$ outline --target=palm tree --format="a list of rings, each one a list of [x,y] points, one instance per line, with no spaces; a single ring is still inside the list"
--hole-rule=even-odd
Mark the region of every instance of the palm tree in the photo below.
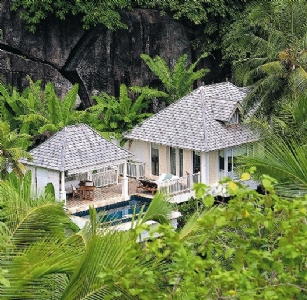
[[[258,105],[257,112],[262,113],[267,116],[271,116],[280,110],[280,105],[292,96],[307,93],[307,66],[305,62],[301,63],[303,61],[307,58],[307,48],[300,51],[293,49],[284,49],[279,52],[275,60],[271,61],[258,60],[259,65],[258,65],[253,68],[252,65],[256,61],[250,58],[248,62],[252,69],[245,73],[243,84],[246,86],[252,86],[251,92],[247,96],[245,99],[245,104],[247,109],[252,107],[255,103]],[[247,64],[247,60],[236,64],[235,68],[240,69],[240,64]]]
[[[110,96],[106,93],[102,91],[101,96],[93,96],[93,98],[96,102],[96,104],[88,109],[89,114],[88,118],[91,126],[101,132],[104,136],[109,137],[114,136],[120,140],[122,137],[122,133],[131,129],[136,125],[153,114],[147,112],[149,103],[150,100],[157,97],[166,97],[167,95],[163,92],[158,91],[147,87],[139,87],[135,86],[130,88],[130,91],[137,95],[137,98],[134,100],[130,98],[129,91],[125,84],[120,85],[120,95],[118,100],[114,96]]]
[[[11,131],[9,123],[7,122],[0,121],[0,178],[5,179],[9,173],[9,169],[12,169],[16,174],[21,175],[24,173],[25,169],[23,165],[20,161],[22,158],[26,158],[31,159],[31,155],[25,150],[29,143],[31,137],[26,134],[19,133],[15,130]]]
[[[306,145],[307,141],[306,139],[307,121],[307,98],[306,94],[302,94],[295,97],[294,96],[286,102],[281,104],[281,109],[272,117],[271,126],[270,130],[280,136],[289,140],[295,140],[301,145]]]
[[[245,157],[241,157],[238,162],[242,168],[256,167],[257,169],[255,176],[262,174],[266,174],[277,180],[276,185],[276,191],[283,196],[290,197],[305,194],[307,193],[307,166],[306,145],[303,145],[294,139],[288,139],[283,136],[280,136],[276,134],[268,133],[264,142],[263,150],[252,157],[247,156]]]
[[[0,221],[5,229],[0,231],[1,241],[6,241],[0,245],[0,268],[7,272],[3,274],[9,285],[5,286],[1,286],[1,296],[5,299],[51,299],[53,295],[57,295],[65,285],[70,275],[73,271],[80,256],[83,245],[79,241],[67,239],[66,234],[68,234],[71,227],[71,222],[63,209],[62,204],[55,201],[53,196],[47,193],[42,197],[35,197],[31,195],[31,173],[27,172],[24,177],[17,177],[12,172],[6,181],[0,181],[0,207],[1,217]],[[52,286],[53,290],[49,290]]]
[[[143,215],[143,208],[139,213],[138,217],[132,221],[132,229],[127,231],[119,231],[111,228],[107,226],[101,228],[97,223],[93,226],[97,219],[93,210],[91,216],[92,222],[82,232],[87,232],[91,231],[91,235],[88,241],[85,252],[80,261],[63,294],[62,299],[81,299],[91,297],[88,299],[102,299],[107,296],[113,294],[116,299],[136,299],[126,289],[124,285],[120,284],[114,284],[111,288],[107,273],[111,270],[118,276],[126,269],[131,268],[131,264],[127,260],[127,251],[134,248],[141,254],[142,248],[142,244],[135,241],[139,239],[139,235],[144,229],[144,224],[148,221],[155,221],[161,224],[169,224],[168,214],[172,211],[172,206],[169,202],[165,201],[165,195],[158,193],[154,197],[147,210]],[[134,263],[142,265],[150,264],[150,261],[146,262],[135,258]],[[139,255],[136,251],[135,256]]]
[[[280,104],[288,99],[293,95],[302,94],[307,91],[307,46],[306,42],[307,34],[307,29],[303,22],[306,18],[306,5],[304,2],[289,0],[291,1],[273,2],[260,2],[256,4],[251,4],[245,14],[244,21],[240,20],[233,24],[232,29],[228,35],[226,40],[228,55],[234,59],[234,78],[237,83],[252,87],[251,91],[247,97],[245,103],[247,109],[257,104],[257,108],[256,112],[269,116],[273,114],[280,108]]]
[[[21,179],[12,175],[9,180],[0,182],[0,224],[4,225],[5,230],[0,230],[1,243],[0,248],[0,270],[5,270],[3,277],[9,284],[1,286],[0,295],[6,299],[102,299],[113,296],[113,299],[134,299],[123,284],[108,285],[108,279],[104,276],[110,270],[119,273],[130,266],[126,259],[127,250],[133,247],[141,250],[142,245],[136,241],[146,221],[155,220],[161,223],[169,223],[167,216],[173,209],[162,194],[157,194],[144,214],[140,213],[138,217],[134,219],[131,230],[123,231],[116,228],[101,224],[94,209],[90,209],[90,221],[81,230],[76,231],[68,216],[63,209],[62,204],[55,201],[54,197],[47,193],[42,197],[33,197],[30,192],[31,180],[31,174],[27,173],[25,177]]]
[[[180,57],[174,66],[172,71],[167,64],[160,56],[156,56],[153,58],[146,54],[141,54],[141,57],[153,73],[161,80],[168,95],[168,97],[166,100],[168,104],[172,103],[177,100],[189,93],[193,89],[193,84],[196,80],[200,79],[206,75],[210,71],[204,68],[194,71],[194,70],[201,59],[207,57],[207,53],[203,53],[196,62],[192,64],[187,68],[187,62],[188,56],[185,54]]]

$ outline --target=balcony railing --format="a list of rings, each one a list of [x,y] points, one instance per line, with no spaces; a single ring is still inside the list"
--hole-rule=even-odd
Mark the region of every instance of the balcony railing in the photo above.
[[[97,170],[97,173],[93,173],[92,176],[92,180],[94,184],[94,186],[98,187],[102,187],[114,184],[118,184],[118,169],[116,168],[107,168],[103,169]]]
[[[128,161],[127,164],[127,176],[133,178],[137,178],[135,179],[141,178],[145,176],[145,163],[141,162]],[[124,171],[123,173],[124,164],[120,164],[119,167],[119,174],[122,175],[123,175]]]
[[[200,183],[200,173],[194,173],[196,174],[191,174],[187,176],[160,182],[158,184],[158,190],[162,192],[171,195],[187,192],[191,191],[192,188],[194,183]]]
[[[255,180],[249,179],[251,180],[246,180],[242,181],[238,173],[234,171],[228,172],[223,171],[225,170],[220,170],[220,175],[219,175],[220,180],[226,177],[228,177],[232,179],[234,181],[240,182],[244,185],[251,189],[257,189],[257,186],[261,183]]]
[[[237,172],[233,171],[229,171],[229,172],[222,170],[220,170],[219,173],[219,178],[220,180],[226,177],[228,177],[235,181],[240,179],[240,178]]]
[[[76,174],[75,174],[68,176],[65,177],[65,182],[77,181],[86,180],[88,175],[87,173],[78,173]]]

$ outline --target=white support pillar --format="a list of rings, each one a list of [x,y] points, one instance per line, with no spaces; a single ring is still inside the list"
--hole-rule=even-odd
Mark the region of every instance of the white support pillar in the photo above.
[[[87,180],[92,181],[92,171],[88,171],[87,174]]]
[[[122,195],[126,201],[127,200],[129,199],[128,185],[127,168],[127,162],[125,162],[123,167],[123,171],[122,186]]]
[[[63,171],[61,171],[61,180],[60,195],[60,200],[64,200],[65,202],[65,207],[66,205],[66,198],[65,183],[65,172]]]

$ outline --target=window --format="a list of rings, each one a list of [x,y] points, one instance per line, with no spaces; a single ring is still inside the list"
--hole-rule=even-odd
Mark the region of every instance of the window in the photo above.
[[[220,171],[224,171],[225,169],[224,154],[224,150],[219,150],[219,169]]]
[[[239,123],[240,118],[240,114],[238,109],[236,109],[236,110],[232,116],[229,121],[229,124],[234,124]]]
[[[183,149],[181,149],[170,147],[170,156],[169,154],[170,162],[170,173],[177,176],[182,177],[183,175]],[[178,166],[178,162],[179,160],[179,164]]]
[[[155,144],[151,144],[151,171],[152,175],[159,175],[159,146]]]
[[[179,177],[182,177],[183,175],[183,149],[179,149]]]
[[[172,147],[170,147],[170,173],[176,175],[176,149]]]
[[[200,165],[201,159],[200,152],[198,151],[193,151],[193,173],[197,173],[200,172]]]
[[[236,162],[238,157],[240,156],[247,155],[247,151],[248,149],[247,145],[243,145],[238,147],[225,150],[219,150],[219,165],[220,179],[224,178],[226,176],[230,177],[234,179],[237,177],[236,168],[237,163]]]

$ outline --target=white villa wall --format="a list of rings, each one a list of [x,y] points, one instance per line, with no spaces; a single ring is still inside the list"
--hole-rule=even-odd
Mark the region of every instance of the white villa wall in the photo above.
[[[55,192],[55,197],[58,199],[60,199],[60,173],[56,171],[50,170],[48,170],[48,184],[49,182],[53,184]]]
[[[48,170],[46,169],[37,167],[36,169],[37,187],[37,192],[38,194],[42,194],[44,192],[44,188],[47,184],[49,182],[48,179]]]
[[[136,161],[147,162],[147,158],[149,157],[148,148],[149,150],[148,143],[141,141],[133,141],[131,142],[127,142],[123,148],[133,153],[134,155],[132,158],[132,160]]]
[[[192,174],[192,152],[191,150],[183,149],[183,170],[184,174],[182,175],[186,176],[188,174],[186,173]]]
[[[55,196],[58,200],[59,198],[59,192],[60,188],[59,177],[59,173],[58,171],[50,170],[44,168],[27,165],[25,165],[26,169],[31,171],[32,179],[32,192],[36,194],[40,195],[44,193],[44,189],[48,183],[52,183],[54,187],[55,192]]]
[[[134,155],[132,159],[132,160],[136,161],[145,162],[145,177],[150,177],[151,170],[150,159],[150,143],[142,141],[133,141],[129,142],[129,141],[122,147],[125,149],[133,153]]]
[[[219,151],[217,150],[206,153],[204,152],[201,153],[201,182],[213,187],[217,185],[219,181]],[[130,151],[135,155],[134,160],[138,161],[145,162],[145,176],[152,179],[156,179],[160,176],[155,176],[151,174],[151,143],[138,141],[133,141],[131,144],[127,143],[125,148]],[[170,172],[170,146],[159,145],[159,174],[166,173]],[[187,172],[192,175],[193,171],[193,150],[183,149],[183,176],[187,176]],[[174,201],[180,203],[188,200],[186,199],[191,196],[182,194],[174,196]],[[255,152],[259,151],[262,147],[261,143],[256,143],[251,151]],[[177,156],[177,158],[177,164],[180,164]]]
[[[219,172],[218,167],[219,169],[218,162],[218,151],[213,151],[208,153],[209,155],[209,185],[214,185],[218,183],[219,179]]]
[[[169,155],[169,147],[167,147],[163,145],[159,145],[159,174],[166,173],[168,173],[170,168]]]

